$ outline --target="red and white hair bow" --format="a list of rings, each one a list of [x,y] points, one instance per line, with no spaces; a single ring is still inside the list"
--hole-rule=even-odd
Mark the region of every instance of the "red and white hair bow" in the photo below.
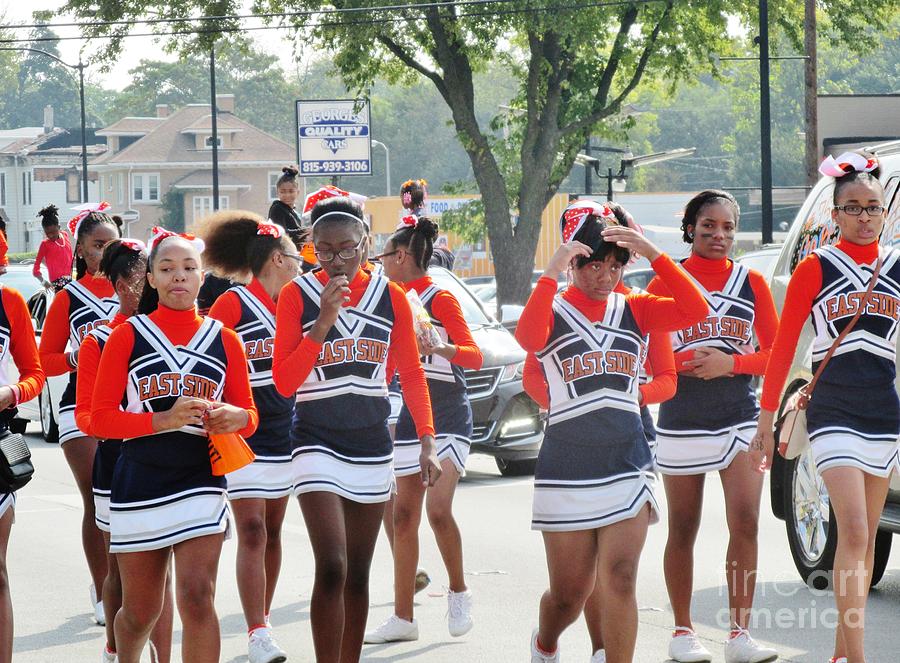
[[[103,201],[98,203],[86,203],[76,207],[70,208],[74,211],[78,212],[68,223],[68,227],[73,239],[77,239],[77,233],[83,220],[88,217],[91,213],[104,211],[110,207],[108,202]]]
[[[560,219],[560,229],[562,242],[566,243],[572,239],[582,227],[589,216],[596,216],[602,218],[611,223],[618,223],[611,208],[605,204],[601,204],[591,200],[577,200],[570,204],[564,211]]]
[[[825,158],[819,167],[820,174],[827,176],[838,178],[852,172],[862,172],[869,173],[880,166],[876,158],[868,158],[858,153],[852,152],[845,152],[836,158],[830,155]]]
[[[279,239],[285,234],[285,230],[282,226],[271,221],[268,220],[263,222],[258,223],[257,235],[267,235]]]
[[[366,196],[343,190],[333,185],[327,185],[306,196],[303,210],[303,214],[308,214],[318,202],[334,197],[347,197],[361,205],[367,200]]]
[[[141,240],[129,238],[124,238],[120,240],[121,244],[136,252],[142,252],[146,251],[146,245]]]
[[[185,240],[193,246],[198,252],[202,253],[205,248],[205,244],[203,240],[190,233],[175,233],[159,226],[154,226],[151,230],[150,248],[153,250],[157,249],[160,242],[170,237],[179,237]]]
[[[415,229],[417,226],[419,221],[419,217],[413,214],[402,216],[402,218],[395,229],[400,230],[406,228],[410,228]]]

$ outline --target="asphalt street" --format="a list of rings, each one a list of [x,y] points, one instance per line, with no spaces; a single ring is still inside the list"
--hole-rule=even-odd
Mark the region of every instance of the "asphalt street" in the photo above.
[[[364,647],[362,661],[495,662],[529,661],[529,635],[536,624],[538,599],[548,583],[541,536],[530,530],[531,478],[502,479],[490,458],[474,456],[457,494],[455,508],[463,534],[467,580],[475,596],[475,629],[460,639],[447,634],[445,580],[438,552],[426,523],[421,529],[422,565],[432,573],[433,585],[417,596],[418,642]],[[20,494],[9,550],[8,565],[15,616],[14,660],[18,663],[98,661],[105,632],[91,621],[88,588],[90,582],[80,545],[80,499],[59,447],[45,444],[38,435],[29,435],[37,476]],[[831,655],[834,600],[832,596],[807,589],[794,570],[781,521],[772,517],[765,493],[760,530],[761,549],[755,637],[777,648],[785,661],[825,663]],[[717,661],[724,661],[722,642],[727,634],[724,554],[727,541],[722,495],[717,477],[708,478],[704,518],[696,553],[694,608],[695,627]],[[284,528],[285,561],[271,617],[278,641],[288,652],[292,663],[314,661],[308,617],[313,566],[308,537],[297,505],[291,504]],[[638,584],[640,628],[635,662],[665,662],[672,617],[665,591],[661,562],[667,529],[664,517],[650,532],[643,555]],[[894,662],[900,659],[900,545],[897,541],[886,575],[870,599],[867,637],[870,663]],[[246,662],[246,629],[234,580],[236,539],[224,544],[216,602],[222,630],[222,662]],[[381,537],[372,569],[370,627],[390,615],[392,574],[389,547]],[[562,661],[588,661],[591,653],[585,627],[578,622],[562,637]],[[180,641],[180,627],[176,617],[176,642]]]

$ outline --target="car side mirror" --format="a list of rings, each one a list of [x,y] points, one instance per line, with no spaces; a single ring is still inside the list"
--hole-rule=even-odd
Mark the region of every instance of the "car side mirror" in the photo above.
[[[518,322],[524,309],[525,306],[513,304],[505,304],[500,306],[499,313],[500,322],[505,326],[514,325]]]

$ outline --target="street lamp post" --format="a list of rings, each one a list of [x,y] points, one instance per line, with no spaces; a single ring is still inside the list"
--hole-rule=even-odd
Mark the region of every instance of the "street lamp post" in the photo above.
[[[379,146],[384,149],[386,156],[386,195],[391,197],[392,191],[391,184],[390,157],[389,148],[383,143],[374,139],[370,141],[374,146]]]
[[[69,64],[53,54],[43,50],[29,47],[1,47],[0,51],[25,51],[37,53],[47,56],[65,67],[78,71],[80,104],[81,137],[82,149],[81,159],[82,163],[82,202],[88,202],[88,173],[87,156],[86,133],[86,119],[84,85],[84,70],[85,66],[79,56],[79,61],[77,65]]]

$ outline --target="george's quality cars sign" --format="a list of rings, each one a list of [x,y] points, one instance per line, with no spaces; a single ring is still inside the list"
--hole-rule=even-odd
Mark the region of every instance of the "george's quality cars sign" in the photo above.
[[[351,100],[298,100],[296,104],[298,163],[301,176],[371,175],[370,109],[368,100]]]

